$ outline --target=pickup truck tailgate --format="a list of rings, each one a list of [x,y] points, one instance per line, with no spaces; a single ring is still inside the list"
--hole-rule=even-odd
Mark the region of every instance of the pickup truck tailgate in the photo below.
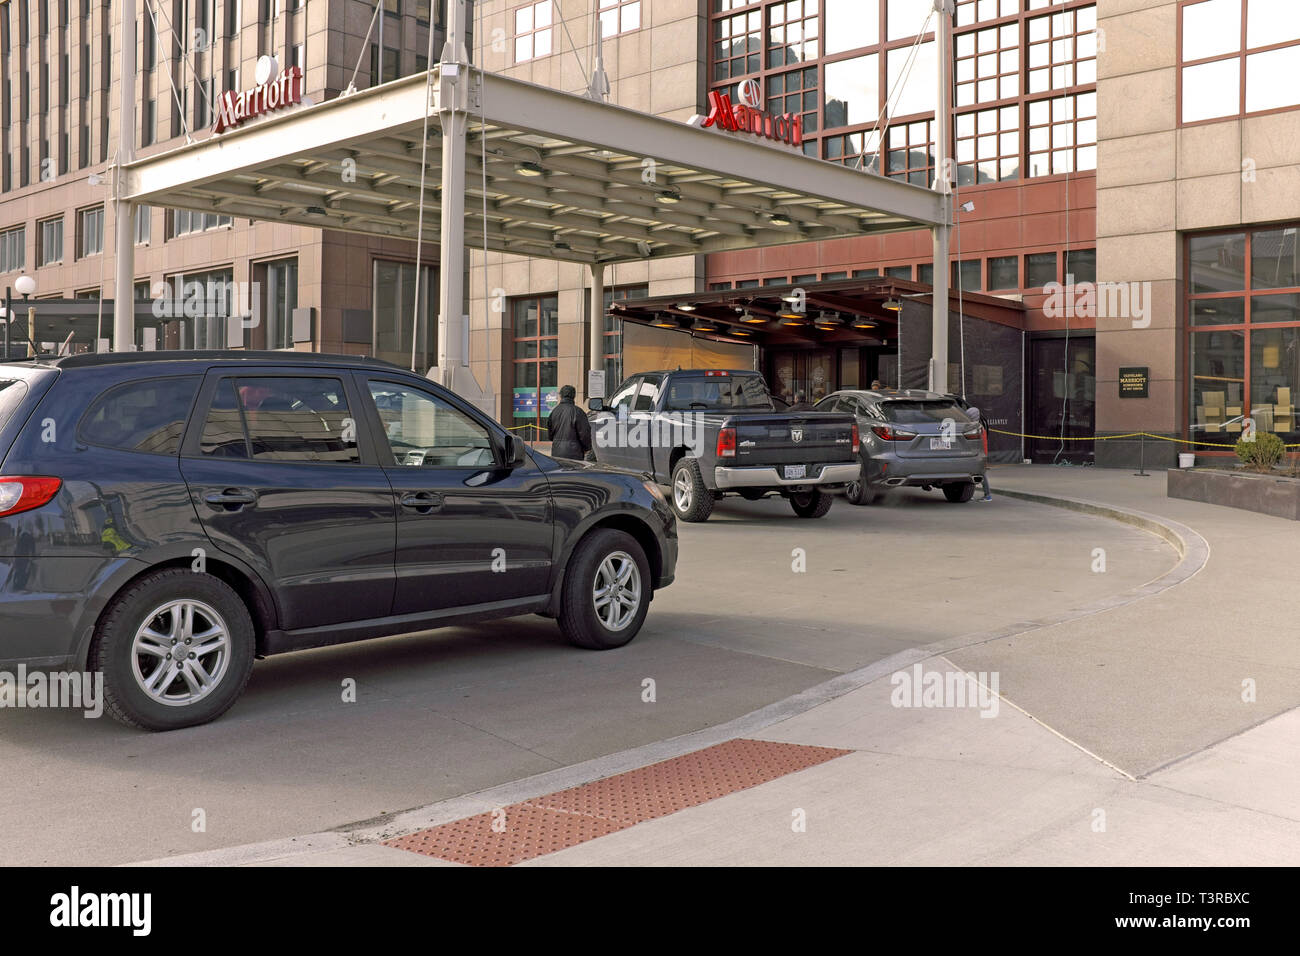
[[[734,465],[839,462],[852,461],[855,457],[852,450],[852,431],[855,421],[851,415],[829,412],[808,412],[795,415],[763,416],[731,416],[725,426],[735,428],[737,449]]]

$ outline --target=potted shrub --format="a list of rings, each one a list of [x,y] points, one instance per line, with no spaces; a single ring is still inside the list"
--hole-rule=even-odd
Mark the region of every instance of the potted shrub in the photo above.
[[[1167,494],[1171,497],[1193,500],[1293,519],[1300,519],[1300,478],[1276,469],[1286,456],[1286,446],[1277,434],[1257,431],[1251,440],[1241,440],[1234,447],[1243,466],[1237,470],[1202,468],[1172,470],[1168,471]]]

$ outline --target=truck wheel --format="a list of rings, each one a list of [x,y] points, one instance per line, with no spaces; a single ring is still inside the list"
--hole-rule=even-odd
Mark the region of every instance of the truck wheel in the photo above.
[[[673,509],[681,520],[689,522],[702,522],[707,520],[711,514],[715,499],[713,494],[705,485],[697,461],[692,458],[683,457],[674,468],[672,478],[672,494],[671,498]]]
[[[565,573],[558,623],[561,631],[570,642],[580,647],[596,650],[611,649],[625,645],[636,636],[647,614],[652,586],[648,563],[638,542],[630,534],[612,529],[597,529],[578,544]]]
[[[942,489],[945,496],[948,501],[954,503],[959,503],[968,502],[973,497],[974,485],[972,482],[965,482],[958,484],[950,484],[944,485]]]
[[[103,673],[106,712],[125,725],[153,731],[171,730],[206,723],[226,712],[241,694],[251,673],[255,652],[254,628],[248,611],[238,594],[224,582],[208,574],[173,568],[145,575],[115,597],[98,626],[89,657],[90,671]]]
[[[813,490],[809,492],[792,494],[789,499],[795,514],[802,518],[820,518],[826,515],[829,511],[833,502],[832,496],[820,490]]]

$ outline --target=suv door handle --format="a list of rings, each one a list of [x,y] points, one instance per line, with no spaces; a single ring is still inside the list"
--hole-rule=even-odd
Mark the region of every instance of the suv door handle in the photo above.
[[[224,508],[228,510],[238,510],[245,505],[253,505],[256,501],[256,494],[250,490],[239,488],[227,488],[222,491],[207,492],[204,496],[204,501],[215,508]]]
[[[400,503],[403,507],[415,510],[422,514],[428,514],[440,508],[443,503],[443,496],[435,492],[422,491],[414,493],[407,493],[401,497]]]

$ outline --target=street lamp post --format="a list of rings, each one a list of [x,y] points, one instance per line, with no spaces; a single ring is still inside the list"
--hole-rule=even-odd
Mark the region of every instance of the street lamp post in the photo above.
[[[31,296],[36,290],[37,286],[34,278],[28,275],[21,275],[15,280],[13,288],[22,295],[25,302],[29,301]],[[12,311],[8,287],[6,291],[5,316],[5,360],[8,361],[10,348],[10,329],[12,322]],[[31,342],[32,318],[34,314],[34,307],[28,305],[28,338]]]

